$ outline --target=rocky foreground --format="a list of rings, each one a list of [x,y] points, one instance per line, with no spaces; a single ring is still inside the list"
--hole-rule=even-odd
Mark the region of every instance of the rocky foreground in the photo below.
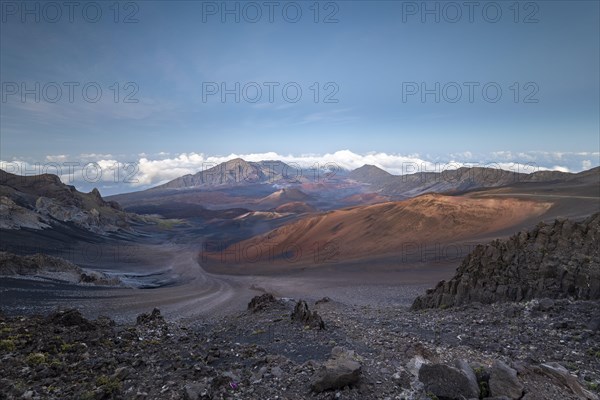
[[[216,320],[166,322],[158,310],[139,316],[135,324],[117,325],[106,316],[90,321],[74,309],[37,317],[0,317],[0,398],[47,399],[437,399],[598,399],[600,380],[600,303],[593,301],[552,300],[548,299],[486,305],[476,303],[452,308],[415,311],[393,308],[355,308],[326,298],[314,304],[274,298],[267,294],[252,300],[247,311]]]

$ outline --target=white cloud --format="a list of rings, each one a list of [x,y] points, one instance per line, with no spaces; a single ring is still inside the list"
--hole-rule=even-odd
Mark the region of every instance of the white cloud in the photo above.
[[[46,157],[46,161],[51,162],[63,162],[67,160],[68,156],[69,155],[47,155]]]
[[[86,153],[81,153],[78,158],[81,159],[86,160],[95,161],[100,159],[113,158],[113,154],[106,154]]]

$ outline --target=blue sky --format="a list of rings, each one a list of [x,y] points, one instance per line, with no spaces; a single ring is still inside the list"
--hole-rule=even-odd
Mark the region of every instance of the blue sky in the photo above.
[[[2,82],[0,161],[44,162],[55,157],[72,160],[115,160],[133,162],[143,159],[176,159],[178,155],[194,153],[212,156],[274,152],[281,155],[331,154],[343,149],[359,155],[383,153],[401,156],[415,155],[426,160],[457,160],[462,153],[484,161],[511,154],[514,162],[524,162],[538,153],[540,165],[551,168],[557,165],[573,171],[599,164],[599,36],[599,1],[544,1],[519,3],[517,16],[513,1],[480,2],[469,22],[468,10],[458,2],[463,16],[452,24],[456,9],[442,9],[448,2],[339,1],[318,3],[318,23],[314,23],[314,2],[277,2],[271,23],[268,8],[258,1],[262,14],[255,24],[245,20],[255,18],[255,10],[241,2],[227,2],[228,8],[240,7],[239,24],[231,14],[221,16],[220,2],[137,1],[120,3],[116,24],[113,2],[95,2],[83,14],[84,0],[69,21],[68,9],[62,5],[60,18],[54,24],[55,11],[38,2],[2,4],[0,73]],[[222,103],[220,93],[209,95],[204,90],[214,83],[233,89],[237,81],[240,86],[240,103],[230,93]],[[94,103],[84,100],[83,86],[90,83],[103,90],[101,98]],[[420,92],[409,96],[407,89],[435,88],[439,82],[439,103],[431,93],[422,100]],[[37,81],[40,85],[40,102],[29,93],[22,102],[22,84],[31,90]],[[440,22],[430,13],[422,23],[422,7],[435,8],[440,7]],[[39,23],[33,14],[22,16],[22,7],[39,8]],[[75,82],[73,102],[69,101],[66,82]],[[274,97],[271,103],[266,82],[274,82]],[[298,102],[292,102],[296,86],[303,90]],[[124,103],[125,95],[133,93],[137,103]],[[53,82],[62,87],[62,96],[52,103],[57,94]],[[291,22],[298,7],[303,12],[297,23]],[[92,22],[97,7],[103,12],[97,23]],[[291,94],[286,100],[282,88],[287,84]],[[559,153],[564,157],[557,162],[548,155]],[[137,23],[123,23],[130,13]],[[492,103],[497,87],[503,95]],[[257,99],[255,86],[260,86],[263,95]],[[323,23],[328,14],[338,22]],[[468,87],[474,87],[472,103],[469,99]],[[115,101],[115,81],[119,87],[119,98]],[[493,23],[498,7],[503,14]],[[315,102],[315,81],[320,89]]]

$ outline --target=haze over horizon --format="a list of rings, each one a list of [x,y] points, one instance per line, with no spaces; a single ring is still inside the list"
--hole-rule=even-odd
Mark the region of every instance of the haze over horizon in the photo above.
[[[393,175],[401,175],[425,172],[440,172],[465,167],[481,167],[499,169],[525,174],[547,170],[576,173],[600,166],[600,152],[563,153],[533,152],[522,152],[515,154],[508,152],[498,152],[488,155],[475,154],[467,152],[445,156],[412,154],[404,155],[371,152],[364,154],[357,154],[349,150],[342,150],[329,154],[284,155],[273,152],[250,154],[231,154],[224,156],[210,156],[199,153],[167,154],[157,154],[153,156],[145,154],[139,154],[137,159],[130,161],[122,156],[116,157],[110,154],[83,154],[73,157],[66,155],[46,156],[44,161],[31,162],[15,159],[11,161],[0,160],[0,169],[19,175],[37,175],[43,173],[57,174],[64,183],[70,184],[83,191],[89,191],[93,188],[98,188],[103,195],[111,195],[148,189],[185,175],[192,175],[233,159],[240,158],[248,162],[271,161],[281,161],[303,170],[305,175],[310,175],[309,170],[333,168],[339,168],[350,171],[366,165],[373,165]]]

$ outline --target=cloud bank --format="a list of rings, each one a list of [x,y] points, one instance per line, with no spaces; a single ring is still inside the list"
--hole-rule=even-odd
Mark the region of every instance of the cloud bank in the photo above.
[[[522,152],[499,151],[488,154],[474,154],[468,151],[443,156],[427,154],[392,154],[381,152],[358,154],[348,150],[340,150],[332,153],[320,154],[285,155],[274,152],[213,156],[194,152],[177,154],[159,153],[152,155],[143,153],[128,157],[108,154],[48,155],[44,161],[22,160],[0,161],[0,168],[19,175],[33,175],[43,173],[51,173],[59,175],[64,183],[75,185],[79,190],[88,190],[93,187],[99,187],[103,194],[111,194],[148,188],[158,185],[187,174],[193,174],[234,158],[241,158],[247,161],[280,160],[306,169],[336,167],[350,170],[358,168],[366,164],[374,165],[392,174],[399,175],[423,171],[440,172],[444,170],[464,167],[483,166],[527,173],[543,170],[556,170],[566,172],[577,172],[595,167],[600,165],[600,152],[542,152],[538,151]]]

